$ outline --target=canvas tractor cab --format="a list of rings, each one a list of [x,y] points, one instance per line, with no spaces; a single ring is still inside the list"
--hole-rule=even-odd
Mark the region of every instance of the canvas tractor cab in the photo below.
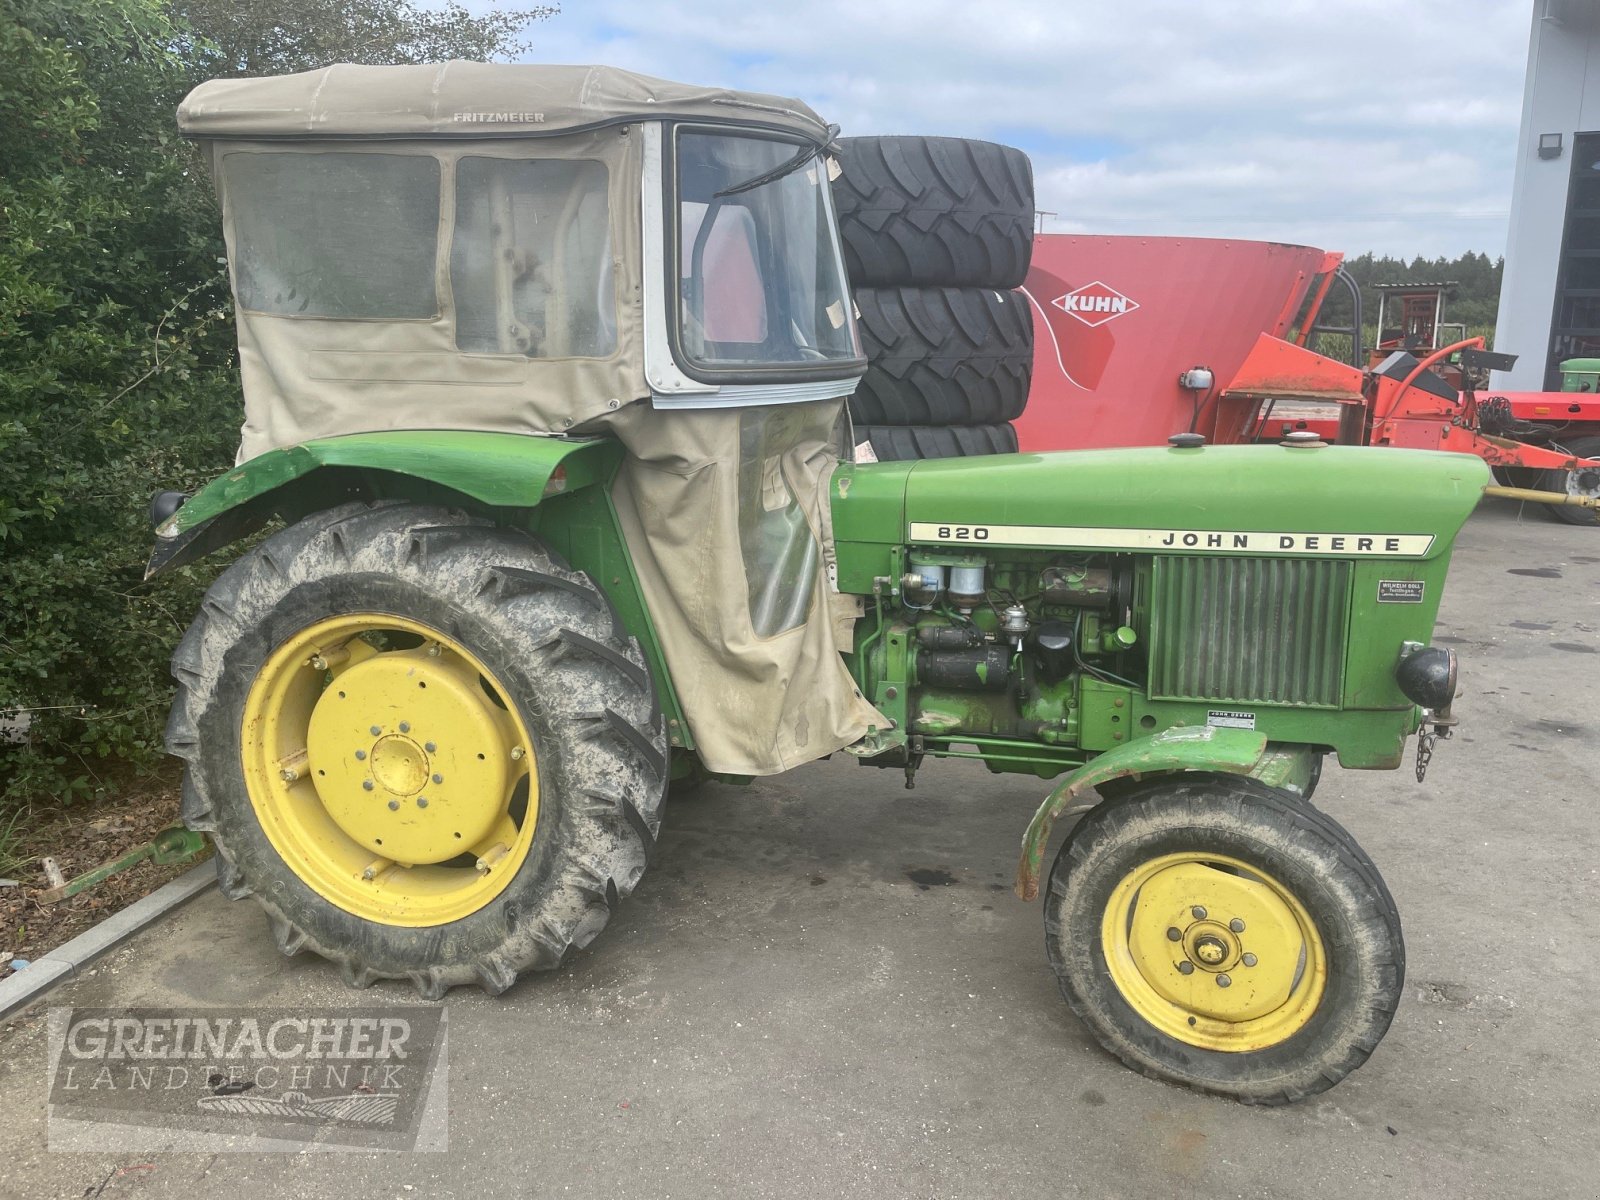
[[[764,777],[837,752],[892,771],[887,787],[948,756],[1056,782],[1020,839],[1017,893],[1043,899],[1047,952],[1069,1006],[1106,1047],[1139,1071],[1259,1103],[1321,1091],[1367,1058],[1401,997],[1404,958],[1397,912],[1372,861],[1310,800],[1327,757],[1356,769],[1396,769],[1419,731],[1421,759],[1451,723],[1455,659],[1429,643],[1454,538],[1489,477],[1476,457],[1324,447],[1172,447],[909,462],[854,463],[845,402],[864,370],[829,188],[831,128],[797,100],[678,85],[607,69],[453,63],[440,67],[356,67],[204,84],[180,108],[182,130],[203,142],[219,188],[236,305],[245,412],[239,465],[196,495],[158,497],[155,574],[282,520],[218,578],[177,652],[168,747],[187,762],[183,818],[214,838],[223,890],[260,901],[284,953],[312,950],[338,963],[350,985],[406,977],[429,999],[469,982],[496,994],[592,941],[647,868],[673,781]],[[1066,838],[1043,879],[1052,830]]]

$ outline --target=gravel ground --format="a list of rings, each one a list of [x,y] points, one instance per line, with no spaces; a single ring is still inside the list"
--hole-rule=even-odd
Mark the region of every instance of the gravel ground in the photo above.
[[[1409,773],[1328,772],[1317,799],[1365,845],[1387,878],[1406,925],[1411,975],[1392,1033],[1367,1066],[1325,1096],[1289,1109],[1255,1110],[1137,1078],[1098,1050],[1064,1008],[1044,960],[1039,912],[1008,893],[1020,832],[1044,791],[1039,783],[950,762],[931,765],[908,794],[897,777],[836,759],[743,789],[716,787],[672,806],[654,869],[599,942],[556,976],[527,980],[496,1001],[469,992],[450,996],[449,1151],[393,1155],[52,1153],[45,1148],[43,1016],[27,1017],[0,1034],[0,1196],[283,1196],[875,1196],[1593,1196],[1600,1153],[1600,1041],[1584,1024],[1598,981],[1592,927],[1600,908],[1600,824],[1593,808],[1600,753],[1600,536],[1496,504],[1475,516],[1463,538],[1439,633],[1463,655],[1462,727],[1420,787]],[[208,893],[53,996],[58,1005],[352,1003],[326,963],[278,958],[258,910]],[[360,999],[411,1002],[405,990],[383,986]]]

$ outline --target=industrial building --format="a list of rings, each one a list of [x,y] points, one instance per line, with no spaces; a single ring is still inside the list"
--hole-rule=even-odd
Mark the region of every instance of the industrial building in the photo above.
[[[1600,4],[1594,0],[1534,0],[1503,282],[1494,349],[1519,356],[1515,369],[1495,375],[1496,385],[1521,392],[1560,388],[1559,363],[1573,357],[1600,357]]]

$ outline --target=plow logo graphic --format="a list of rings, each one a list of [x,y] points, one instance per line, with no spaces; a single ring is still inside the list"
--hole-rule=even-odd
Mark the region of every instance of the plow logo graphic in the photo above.
[[[399,1109],[400,1095],[396,1093],[357,1093],[314,1099],[303,1092],[287,1091],[278,1097],[229,1094],[202,1096],[196,1100],[197,1108],[206,1113],[225,1113],[243,1116],[273,1116],[327,1123],[341,1122],[359,1125],[390,1125],[394,1123]]]
[[[1056,297],[1050,302],[1053,306],[1091,327],[1097,327],[1140,307],[1138,303],[1101,281],[1097,280]]]

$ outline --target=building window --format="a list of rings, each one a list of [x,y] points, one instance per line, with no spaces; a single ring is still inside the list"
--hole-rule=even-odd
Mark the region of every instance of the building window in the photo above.
[[[1551,336],[1545,374],[1545,388],[1553,390],[1560,388],[1560,363],[1568,358],[1600,356],[1600,133],[1578,133],[1573,140],[1572,168],[1558,274]]]

